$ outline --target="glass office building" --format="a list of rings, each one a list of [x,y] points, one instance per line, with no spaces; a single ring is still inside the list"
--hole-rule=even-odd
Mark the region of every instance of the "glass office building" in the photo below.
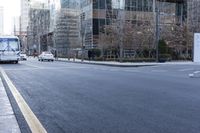
[[[189,0],[188,3],[188,27],[191,32],[196,32],[196,33],[200,32],[200,1],[198,0]]]
[[[131,23],[133,27],[138,26],[145,24],[152,27],[143,30],[152,30],[152,37],[147,42],[150,48],[155,48],[155,39],[156,17],[156,7],[159,7],[159,24],[160,30],[169,29],[173,29],[173,26],[178,26],[183,27],[187,22],[187,0],[80,0],[81,10],[81,31],[84,31],[82,35],[84,41],[84,45],[86,49],[97,48],[101,48],[101,34],[104,30],[102,31],[103,27],[109,25],[113,25],[116,21],[125,20],[125,24],[127,22]],[[141,45],[141,42],[136,42],[140,45]],[[132,38],[135,39],[137,40],[137,38]],[[123,48],[126,49],[126,47]],[[124,14],[122,15],[119,14]]]
[[[123,19],[125,19],[125,22],[130,22],[134,25],[139,25],[143,23],[146,23],[153,26],[151,30],[154,30],[155,26],[155,5],[154,0],[81,0],[81,20],[82,30],[85,33],[81,35],[84,39],[84,45],[86,49],[90,49],[92,48],[99,47],[99,43],[100,35],[102,31],[102,27],[104,27],[107,25],[112,25],[114,21],[115,22],[119,20],[120,12],[123,12]],[[161,10],[160,11],[160,23],[163,25],[168,25],[172,23],[177,23],[182,24],[186,17],[185,6],[184,0],[157,0],[158,4]],[[152,45],[154,45],[154,41],[151,41]]]
[[[57,50],[58,56],[66,57],[68,56],[70,52],[70,48],[74,48],[81,47],[80,44],[79,40],[80,36],[79,24],[80,8],[79,0],[51,0],[50,6],[51,18],[51,23],[50,30],[53,34],[54,48],[55,49]]]

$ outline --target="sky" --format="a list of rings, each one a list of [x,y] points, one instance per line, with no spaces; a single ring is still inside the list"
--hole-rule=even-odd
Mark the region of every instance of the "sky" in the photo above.
[[[0,6],[3,6],[4,8],[4,33],[6,34],[10,34],[13,29],[12,23],[14,15],[15,16],[20,16],[20,0],[0,0]]]

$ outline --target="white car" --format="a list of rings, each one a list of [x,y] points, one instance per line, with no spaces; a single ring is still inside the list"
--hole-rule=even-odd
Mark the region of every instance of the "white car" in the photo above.
[[[54,57],[52,53],[50,52],[46,52],[48,51],[44,52],[41,52],[43,53],[38,56],[38,61],[46,61],[44,60],[49,61],[54,61]]]
[[[24,53],[20,53],[20,60],[27,60],[27,55]]]

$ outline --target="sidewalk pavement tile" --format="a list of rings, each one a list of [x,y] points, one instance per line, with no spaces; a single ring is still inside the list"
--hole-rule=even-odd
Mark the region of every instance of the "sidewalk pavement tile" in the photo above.
[[[13,115],[8,115],[4,116],[0,116],[0,133],[20,133],[20,130],[18,124],[15,122],[17,122],[15,116]]]
[[[21,132],[18,125],[17,121],[12,108],[9,100],[4,87],[2,81],[0,77],[0,133],[19,133]]]

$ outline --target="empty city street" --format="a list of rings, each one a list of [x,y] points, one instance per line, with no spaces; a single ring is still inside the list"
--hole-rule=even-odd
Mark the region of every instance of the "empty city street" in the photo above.
[[[40,62],[35,58],[28,58],[28,60],[19,62],[19,64],[0,64],[0,67],[3,69],[35,115],[41,123],[48,133],[198,133],[200,130],[200,78],[189,78],[189,74],[200,70],[200,65],[191,63],[179,64],[174,63],[168,64],[159,64],[155,66],[137,67],[113,67],[97,65],[63,62],[56,61],[52,62]],[[19,110],[16,102],[13,97],[9,88],[4,79],[4,86],[7,86],[6,89],[22,133],[31,132],[28,125],[22,117],[23,116]]]

